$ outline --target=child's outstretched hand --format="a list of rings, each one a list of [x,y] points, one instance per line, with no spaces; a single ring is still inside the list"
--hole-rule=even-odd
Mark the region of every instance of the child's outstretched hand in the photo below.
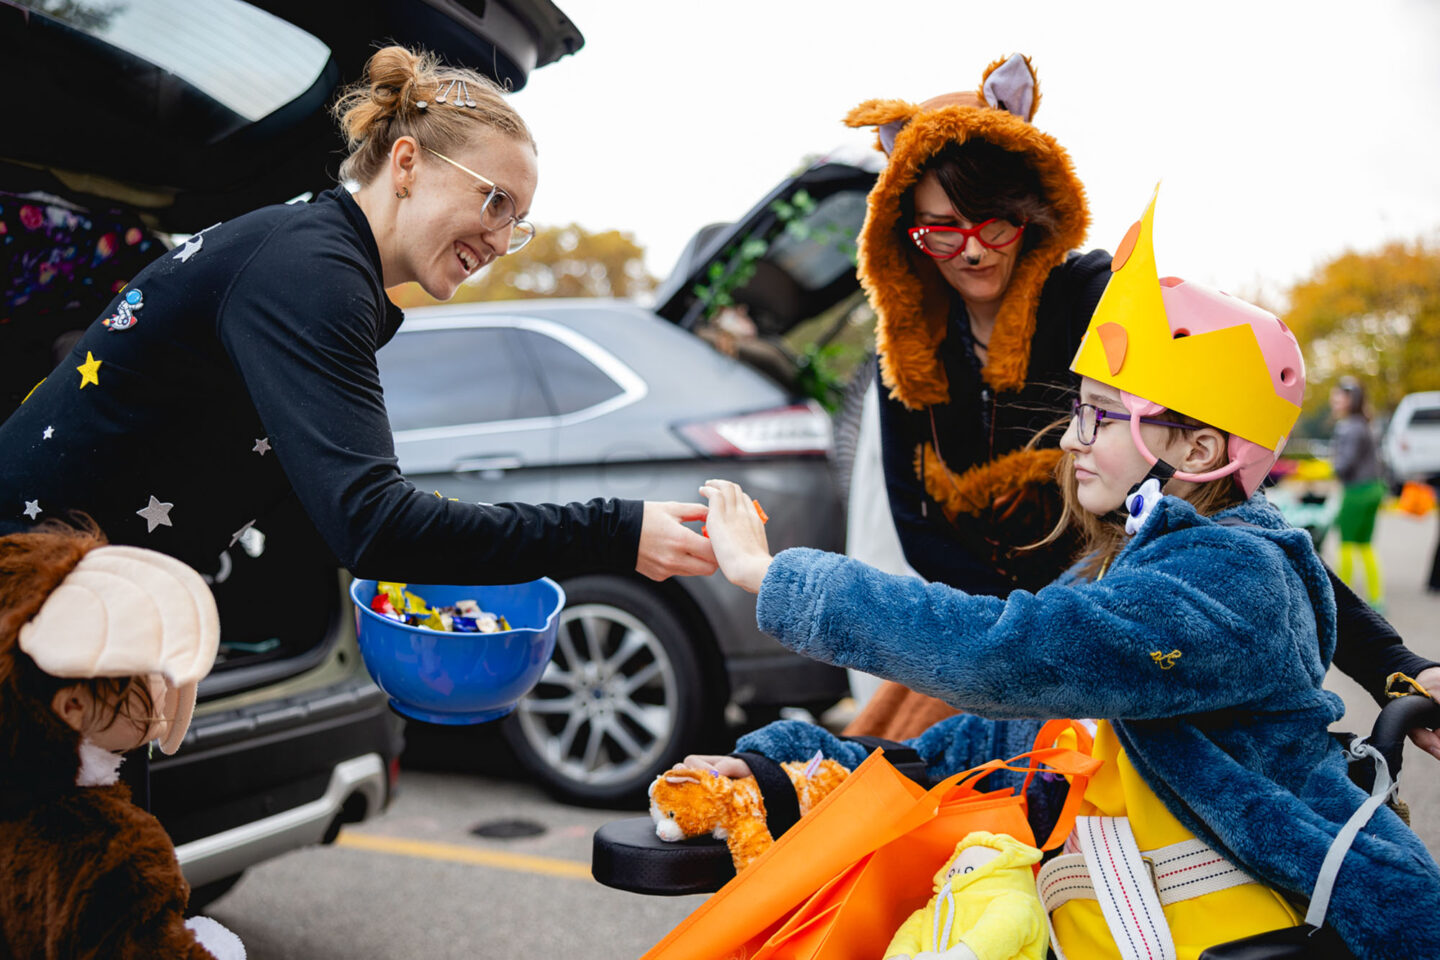
[[[698,491],[710,501],[706,526],[719,567],[729,581],[751,593],[757,593],[772,560],[762,521],[753,502],[738,485],[726,480],[708,480]]]

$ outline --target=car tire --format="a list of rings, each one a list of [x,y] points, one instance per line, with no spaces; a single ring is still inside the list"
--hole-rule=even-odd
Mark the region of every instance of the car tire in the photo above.
[[[641,806],[654,777],[697,747],[712,711],[703,682],[699,656],[683,619],[658,590],[619,576],[587,575],[564,582],[567,599],[561,618],[555,654],[537,686],[504,722],[504,734],[519,763],[553,795],[567,802],[590,806]]]

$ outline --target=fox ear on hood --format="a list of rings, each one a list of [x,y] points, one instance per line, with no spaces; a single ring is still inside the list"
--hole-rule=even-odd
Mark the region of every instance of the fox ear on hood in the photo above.
[[[854,128],[872,126],[877,127],[879,148],[888,155],[892,152],[895,137],[898,133],[920,109],[913,103],[896,99],[875,99],[863,102],[851,110],[845,117],[845,125]]]
[[[1004,110],[1030,123],[1041,99],[1038,87],[1038,80],[1028,58],[1020,53],[991,62],[983,73],[980,94],[990,107]]]

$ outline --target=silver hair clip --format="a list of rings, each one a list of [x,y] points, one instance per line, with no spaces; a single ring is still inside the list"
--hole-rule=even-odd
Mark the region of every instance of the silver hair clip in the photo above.
[[[472,108],[476,106],[476,102],[470,96],[465,81],[460,79],[452,79],[446,89],[436,97],[436,103],[446,103],[449,96],[458,83],[460,90],[454,102],[454,106]]]

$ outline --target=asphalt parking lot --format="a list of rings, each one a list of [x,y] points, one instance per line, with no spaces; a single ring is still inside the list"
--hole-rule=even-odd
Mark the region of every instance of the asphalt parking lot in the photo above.
[[[335,846],[298,851],[255,868],[207,912],[243,937],[252,960],[315,960],[408,957],[467,960],[582,951],[588,960],[634,960],[703,901],[701,897],[663,898],[642,897],[605,888],[588,877],[591,833],[606,820],[639,812],[588,810],[556,804],[532,785],[468,761],[465,741],[449,738],[431,744],[429,770],[406,769],[399,798],[384,816],[344,831]],[[1440,596],[1423,590],[1437,533],[1436,515],[1420,520],[1389,512],[1382,515],[1376,541],[1388,586],[1388,614],[1414,648],[1440,660]],[[1402,795],[1411,805],[1415,826],[1433,854],[1440,858],[1440,763],[1409,746]],[[1333,674],[1329,685],[1346,699],[1349,715],[1338,727],[1367,730],[1377,708],[1354,684]],[[514,833],[539,827],[540,833],[506,839],[472,834],[475,827]],[[454,770],[434,761],[436,751],[452,754]]]

